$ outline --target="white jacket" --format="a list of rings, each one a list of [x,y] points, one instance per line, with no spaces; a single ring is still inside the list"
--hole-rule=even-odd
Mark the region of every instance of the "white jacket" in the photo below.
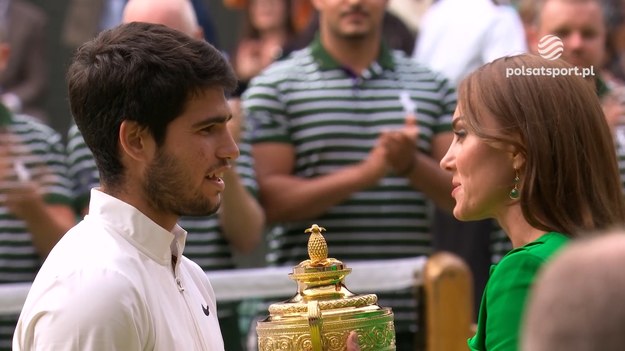
[[[194,263],[182,256],[186,232],[177,226],[171,233],[159,226],[132,206],[94,189],[91,194],[89,215],[63,237],[49,255],[34,282],[23,307],[13,340],[13,350],[61,351],[78,350],[148,350],[163,351],[224,350],[218,322],[214,292],[204,272]],[[172,270],[172,254],[178,258],[176,266]]]

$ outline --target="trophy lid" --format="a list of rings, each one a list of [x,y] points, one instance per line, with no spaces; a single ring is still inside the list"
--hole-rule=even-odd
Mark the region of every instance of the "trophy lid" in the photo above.
[[[376,294],[357,295],[348,290],[344,283],[344,279],[352,271],[344,263],[337,259],[328,257],[328,246],[323,234],[326,229],[314,224],[304,232],[310,234],[307,247],[309,258],[301,262],[293,268],[293,272],[288,276],[297,282],[297,292],[295,296],[285,302],[269,305],[270,320],[280,319],[287,316],[299,316],[308,312],[308,302],[317,300],[320,311],[326,311],[340,309],[355,309],[353,308],[380,309],[377,305],[377,298]]]

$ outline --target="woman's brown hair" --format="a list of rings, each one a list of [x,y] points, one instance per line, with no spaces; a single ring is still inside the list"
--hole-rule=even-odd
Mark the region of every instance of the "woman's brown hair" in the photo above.
[[[524,218],[534,227],[548,231],[556,231],[574,236],[590,230],[604,229],[625,223],[625,204],[621,187],[614,143],[591,80],[582,79],[580,70],[561,60],[548,60],[535,55],[525,54],[498,59],[480,68],[465,79],[459,87],[459,99],[468,127],[479,137],[497,144],[511,145],[526,158],[524,166],[518,170],[520,181],[520,202]],[[483,128],[481,118],[485,115],[493,116],[500,127],[496,130]]]

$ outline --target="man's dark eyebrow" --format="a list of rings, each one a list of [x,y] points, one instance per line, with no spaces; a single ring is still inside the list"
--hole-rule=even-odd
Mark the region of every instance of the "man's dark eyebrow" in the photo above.
[[[206,118],[193,124],[192,127],[197,128],[202,127],[207,125],[216,124],[226,123],[232,119],[233,118],[232,114],[228,115],[216,116]]]

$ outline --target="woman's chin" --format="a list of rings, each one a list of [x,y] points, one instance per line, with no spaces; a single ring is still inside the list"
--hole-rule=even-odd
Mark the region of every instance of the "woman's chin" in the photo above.
[[[462,208],[457,205],[456,204],[453,211],[453,215],[457,220],[465,222],[468,221],[475,221],[483,219],[481,216],[478,216],[469,212]]]

